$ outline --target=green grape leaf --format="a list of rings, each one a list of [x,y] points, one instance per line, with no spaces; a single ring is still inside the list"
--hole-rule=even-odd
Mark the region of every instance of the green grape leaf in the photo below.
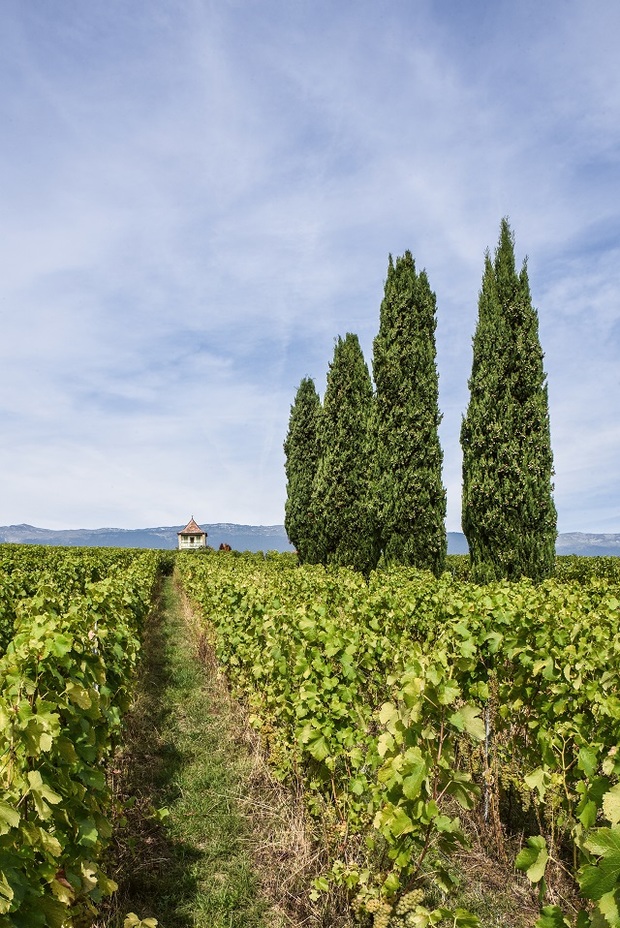
[[[392,834],[397,837],[410,832],[414,829],[414,825],[411,819],[401,807],[395,807],[392,812],[387,822],[389,828]]]
[[[598,856],[609,856],[620,855],[620,828],[616,827],[612,828],[603,827],[595,830],[589,835],[585,843],[586,849]]]
[[[320,732],[316,732],[314,736],[307,743],[307,748],[310,754],[318,761],[322,761],[329,756],[330,752],[326,739]]]
[[[457,684],[452,680],[448,680],[438,688],[438,700],[441,705],[450,705],[456,701],[460,694],[460,690]]]
[[[578,758],[578,767],[590,778],[596,773],[598,762],[597,754],[590,748],[585,746],[582,746],[579,751]]]
[[[57,838],[42,828],[38,829],[38,834],[41,845],[45,850],[48,853],[56,857],[60,856],[62,852],[62,847]]]
[[[380,736],[377,742],[377,750],[380,757],[384,757],[388,752],[393,750],[395,743],[393,735],[388,732],[383,732]]]
[[[480,928],[481,922],[477,916],[463,909],[457,908],[453,914],[454,921],[453,922],[454,928]]]
[[[404,767],[403,771],[404,777],[402,787],[403,793],[407,799],[412,800],[416,799],[420,793],[421,787],[428,773],[428,767],[418,746],[407,750],[404,757]]]
[[[588,800],[581,806],[577,816],[584,828],[590,828],[595,824],[597,815],[597,808],[596,803],[592,800]]]
[[[67,906],[59,900],[49,896],[43,896],[39,899],[37,904],[41,912],[45,917],[45,925],[49,928],[66,928],[68,912]]]
[[[454,798],[463,809],[470,810],[474,808],[480,795],[480,788],[470,780],[469,775],[461,772],[454,772],[452,780],[448,784],[445,791]]]
[[[50,646],[53,654],[58,657],[62,658],[70,651],[73,646],[73,641],[72,637],[66,634],[56,634],[53,638]]]
[[[620,782],[610,789],[604,796],[602,802],[603,811],[607,819],[615,826],[620,822]]]
[[[525,784],[532,790],[536,789],[538,791],[539,799],[542,803],[544,799],[545,794],[550,784],[550,777],[548,771],[541,767],[524,777]]]
[[[9,803],[4,800],[0,800],[0,835],[7,834],[10,829],[18,826],[20,819],[20,813]]]
[[[72,764],[78,763],[79,758],[72,743],[62,734],[56,741],[55,749],[65,763]]]
[[[601,913],[605,918],[608,925],[612,928],[618,928],[620,925],[620,914],[618,906],[618,901],[615,891],[606,892],[599,900],[598,907]]]
[[[544,906],[541,910],[541,914],[535,924],[535,928],[570,928],[570,922],[566,920],[560,908],[554,904],[550,906]]]
[[[399,875],[393,872],[388,874],[383,884],[383,888],[386,893],[393,893],[399,890],[400,884]]]
[[[44,820],[48,819],[52,813],[48,802],[53,805],[61,802],[62,797],[48,786],[42,779],[40,771],[28,771],[28,780],[30,784],[30,791],[39,815]]]
[[[597,865],[584,865],[579,871],[577,877],[581,891],[586,898],[599,901],[607,892],[613,892],[620,882],[620,855],[607,858],[602,858]]]
[[[477,740],[482,741],[485,737],[485,725],[483,719],[480,718],[480,709],[467,703],[451,716],[449,720],[452,725],[459,731],[464,731]]]
[[[68,698],[82,709],[86,710],[91,708],[92,701],[87,689],[73,681],[69,681],[66,687],[66,691]]]
[[[527,847],[523,848],[517,856],[515,864],[518,870],[524,871],[531,882],[537,883],[543,878],[548,858],[548,852],[545,839],[541,836],[534,836],[527,839]]]
[[[4,872],[0,871],[0,915],[8,912],[11,902],[14,897],[14,891],[9,883],[7,878]]]

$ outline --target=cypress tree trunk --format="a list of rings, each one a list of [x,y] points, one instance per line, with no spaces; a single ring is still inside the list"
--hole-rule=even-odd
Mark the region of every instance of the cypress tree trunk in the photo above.
[[[312,511],[312,491],[320,455],[320,427],[321,405],[313,380],[305,377],[301,382],[291,409],[288,433],[284,444],[285,460],[285,470],[287,478],[287,499],[285,505],[285,530],[290,541],[296,548],[301,562],[317,563],[321,560],[319,545],[319,530]]]
[[[367,573],[376,565],[376,549],[372,531],[367,499],[369,471],[368,422],[372,396],[370,376],[356,335],[350,334],[337,339],[333,360],[329,368],[323,406],[321,443],[322,451],[313,492],[313,509],[322,529],[322,545],[325,563],[338,566],[348,566]]]
[[[503,218],[494,261],[487,252],[479,300],[479,316],[473,343],[473,363],[470,381],[470,402],[460,430],[463,455],[463,529],[469,544],[473,578],[481,583],[500,578],[517,579],[524,576],[539,580],[552,575],[555,568],[556,512],[552,497],[553,462],[550,439],[547,386],[539,337],[537,311],[532,307],[526,261],[518,275],[515,268],[514,239],[507,220]]]
[[[438,576],[444,568],[447,542],[445,528],[446,496],[441,473],[443,457],[438,436],[439,414],[435,340],[436,318],[436,301],[425,272],[417,274],[411,253],[407,252],[394,263],[390,255],[384,296],[381,306],[379,332],[374,342],[373,370],[376,392],[372,429],[374,448],[372,500],[377,536],[386,563],[403,564],[431,570]]]

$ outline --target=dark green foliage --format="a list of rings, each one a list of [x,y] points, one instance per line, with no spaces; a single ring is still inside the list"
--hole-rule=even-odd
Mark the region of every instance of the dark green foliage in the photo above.
[[[321,412],[320,400],[312,378],[304,378],[299,386],[291,412],[287,437],[283,445],[286,457],[285,468],[287,479],[287,498],[285,506],[285,528],[289,539],[297,550],[301,562],[315,563],[321,559],[318,549],[318,529],[311,510],[312,491],[319,459],[319,427]]]
[[[375,451],[373,466],[372,505],[378,539],[386,563],[407,565],[430,570],[439,575],[444,567],[447,542],[445,529],[446,495],[442,482],[442,453],[438,436],[440,417],[438,405],[438,379],[435,360],[436,301],[424,270],[417,275],[412,254],[408,251],[394,263],[390,255],[384,297],[381,305],[380,328],[374,343],[373,371],[376,388],[376,398],[371,429]]]
[[[356,335],[348,333],[344,339],[338,338],[335,346],[334,357],[329,369],[323,407],[321,435],[322,452],[314,488],[313,509],[322,530],[323,555],[325,563],[340,566],[349,566],[367,573],[376,563],[376,548],[370,522],[367,499],[369,465],[368,442],[368,421],[372,398],[372,388],[369,373]]]
[[[556,512],[552,497],[553,464],[550,437],[547,390],[536,310],[532,307],[526,262],[518,275],[515,268],[514,237],[505,218],[501,224],[500,237],[493,261],[487,252],[479,302],[479,317],[473,344],[473,364],[470,382],[470,402],[460,430],[463,455],[463,529],[469,544],[473,578],[481,582],[499,578],[516,579],[525,576],[538,580],[553,575],[555,559]]]

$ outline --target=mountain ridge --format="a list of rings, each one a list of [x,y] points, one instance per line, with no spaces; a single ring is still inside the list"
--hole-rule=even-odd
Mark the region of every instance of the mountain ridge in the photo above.
[[[127,547],[173,549],[177,547],[177,533],[183,529],[184,525],[128,529],[109,527],[90,529],[53,530],[22,523],[17,525],[0,526],[0,543],[38,544],[76,546]],[[266,550],[293,551],[282,525],[272,525],[258,526],[229,523],[200,524],[207,533],[207,542],[212,547],[219,547],[220,543],[227,543],[238,550]]]
[[[177,534],[184,526],[163,526],[135,529],[112,528],[52,530],[23,523],[18,525],[0,526],[0,543],[40,544],[49,545],[152,548],[173,549],[177,547]],[[248,525],[224,522],[211,524],[201,523],[208,536],[208,544],[217,549],[222,542],[237,550],[259,551],[264,550],[293,551],[283,525]],[[561,555],[574,554],[584,556],[620,556],[620,534],[571,532],[558,535],[555,552]],[[448,554],[463,554],[468,552],[466,537],[461,532],[448,532]]]

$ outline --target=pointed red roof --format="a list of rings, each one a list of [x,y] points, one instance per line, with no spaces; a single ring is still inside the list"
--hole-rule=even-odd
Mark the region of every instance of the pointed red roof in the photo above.
[[[207,533],[199,527],[192,516],[186,527],[176,534],[180,535],[207,535]]]

